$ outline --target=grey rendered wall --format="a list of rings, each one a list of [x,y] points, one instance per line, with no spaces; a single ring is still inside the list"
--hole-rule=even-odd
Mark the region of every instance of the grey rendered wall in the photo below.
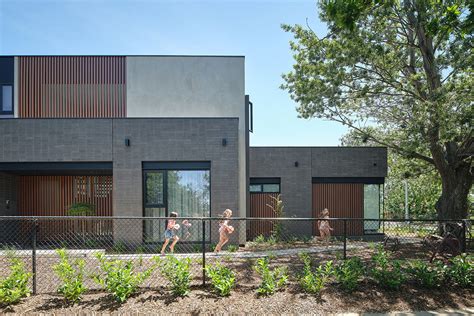
[[[142,214],[142,161],[211,161],[211,215],[216,216],[227,208],[238,210],[239,203],[238,134],[239,119],[202,119],[114,119],[114,216],[136,216]],[[116,234],[117,239],[137,240],[142,238],[142,226],[138,225],[119,230],[123,235]],[[130,148],[124,145],[124,138],[129,138],[131,143]],[[227,146],[222,146],[222,138],[227,138]]]
[[[245,217],[246,211],[246,149],[245,136],[247,132],[245,125],[245,60],[243,56],[128,56],[127,61],[127,117],[225,117],[239,117],[238,128],[239,161],[239,206],[236,215]]]

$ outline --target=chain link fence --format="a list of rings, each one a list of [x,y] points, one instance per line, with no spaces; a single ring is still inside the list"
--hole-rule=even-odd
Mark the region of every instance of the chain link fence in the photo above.
[[[214,253],[216,245],[220,240],[220,230],[221,218],[177,218],[172,234],[165,235],[169,218],[68,217],[0,217],[0,280],[9,274],[9,257],[20,258],[33,274],[31,285],[33,293],[51,293],[57,290],[59,279],[52,268],[60,261],[56,249],[65,249],[71,259],[80,258],[86,262],[86,286],[91,290],[101,288],[92,280],[100,271],[98,254],[103,254],[107,259],[132,261],[137,271],[143,271],[153,265],[156,257],[162,258],[171,253],[170,245],[176,240],[172,254],[179,258],[189,258],[191,262],[192,285],[197,286],[205,283],[204,267],[217,261],[224,262],[239,273],[242,279],[252,278],[252,268],[256,259],[267,256],[274,258],[276,263],[283,264],[295,269],[299,268],[298,254],[305,252],[320,262],[357,256],[364,260],[369,260],[377,244],[392,251],[396,259],[423,259],[430,260],[434,257],[441,258],[472,250],[471,220],[412,220],[277,218],[232,218],[229,223],[234,229],[220,252]],[[157,268],[143,286],[154,289],[168,286],[167,281]],[[325,238],[321,237],[321,225],[328,227],[329,234]],[[165,237],[171,237],[169,244],[163,249]]]

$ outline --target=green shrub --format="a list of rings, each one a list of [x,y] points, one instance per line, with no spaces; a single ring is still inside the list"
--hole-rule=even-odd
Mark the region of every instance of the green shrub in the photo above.
[[[67,215],[70,216],[91,216],[95,215],[95,209],[94,211],[95,206],[91,204],[87,203],[79,202],[81,203],[75,203],[71,205],[67,211]]]
[[[240,248],[236,245],[228,245],[227,250],[230,252],[237,252],[239,249]]]
[[[168,255],[163,259],[158,257],[154,257],[154,259],[157,263],[163,276],[171,283],[171,290],[174,295],[179,296],[185,296],[189,293],[191,280],[191,275],[190,271],[191,263],[191,259],[187,258],[179,259],[172,255]]]
[[[441,286],[444,278],[445,269],[442,263],[432,264],[428,264],[419,260],[417,260],[410,263],[408,271],[411,274],[415,281],[419,283],[422,287],[429,288],[433,288]]]
[[[83,282],[84,274],[85,261],[82,259],[76,259],[74,263],[70,262],[65,250],[63,249],[56,250],[60,258],[59,264],[53,266],[54,270],[59,277],[62,283],[58,289],[58,293],[62,294],[66,300],[72,303],[80,301],[83,293],[87,291],[87,288],[85,287]]]
[[[466,288],[474,286],[474,256],[472,255],[462,254],[450,260],[451,262],[451,266],[449,266],[446,272],[449,279],[453,281],[460,286]]]
[[[404,282],[406,278],[403,270],[400,261],[391,260],[389,255],[384,249],[381,244],[377,249],[372,258],[374,265],[371,270],[371,274],[373,278],[380,286],[389,290],[398,290]]]
[[[112,248],[112,251],[115,253],[125,253],[127,250],[127,248],[124,242],[120,241],[116,241],[118,242],[115,242]]]
[[[319,265],[313,273],[312,268],[312,263],[309,255],[305,253],[300,253],[300,259],[302,260],[304,265],[302,274],[299,278],[299,283],[303,290],[308,293],[313,294],[319,294],[329,279],[333,272],[332,261],[328,261],[325,265]]]
[[[100,264],[101,273],[93,277],[94,281],[104,287],[107,291],[111,293],[116,300],[121,303],[125,302],[128,297],[137,292],[139,285],[143,283],[146,279],[150,277],[155,267],[154,266],[142,272],[135,272],[133,261],[111,260],[107,260],[103,253],[98,253],[96,256]]]
[[[207,276],[211,279],[211,283],[214,291],[217,295],[222,296],[228,296],[231,290],[235,284],[235,273],[229,268],[224,266],[218,262],[214,266],[210,266],[205,268]]]
[[[258,295],[269,295],[273,294],[278,290],[285,285],[288,279],[288,275],[286,269],[282,267],[278,267],[270,270],[269,263],[270,260],[267,257],[258,259],[254,267],[256,271],[262,279],[262,281],[257,290]]]
[[[350,292],[354,291],[358,287],[359,281],[363,278],[364,272],[364,267],[362,262],[358,257],[354,257],[349,259],[341,261],[334,269],[336,279],[343,289]]]
[[[265,241],[265,236],[261,234],[259,235],[256,237],[255,237],[253,241],[256,243],[264,243]]]
[[[23,298],[29,296],[30,292],[28,285],[29,280],[33,274],[26,272],[23,261],[10,255],[10,265],[11,273],[4,279],[0,281],[0,305],[8,305],[17,303]]]

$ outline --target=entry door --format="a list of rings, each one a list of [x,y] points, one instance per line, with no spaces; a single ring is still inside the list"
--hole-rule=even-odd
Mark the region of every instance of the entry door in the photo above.
[[[325,207],[329,210],[331,218],[364,218],[364,185],[357,183],[313,183],[313,200],[312,205],[313,213],[313,217],[320,217],[321,212]],[[363,225],[363,221],[347,221],[347,236],[362,236],[364,231]],[[334,229],[332,235],[343,235],[343,225],[342,221],[329,222]],[[313,233],[319,236],[319,230],[315,221],[313,228]]]

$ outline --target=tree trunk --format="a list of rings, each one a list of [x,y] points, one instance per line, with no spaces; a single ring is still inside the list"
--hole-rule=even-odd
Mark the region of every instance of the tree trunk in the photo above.
[[[470,162],[460,162],[457,168],[448,167],[447,169],[440,172],[442,184],[442,193],[436,204],[436,208],[438,216],[438,219],[463,219],[468,218],[470,206],[468,196],[472,186],[473,178]]]

